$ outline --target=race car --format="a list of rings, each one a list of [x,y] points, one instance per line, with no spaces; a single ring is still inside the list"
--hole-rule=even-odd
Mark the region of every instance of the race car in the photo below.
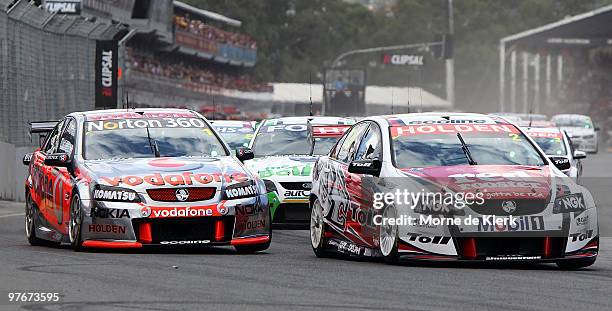
[[[551,119],[555,124],[557,126],[566,131],[577,149],[592,153],[598,153],[598,134],[599,128],[595,126],[589,116],[574,114],[560,114],[552,117]]]
[[[416,113],[366,118],[352,126],[339,140],[327,156],[320,157],[313,170],[313,186],[310,197],[311,214],[310,233],[313,251],[319,257],[341,254],[362,257],[382,257],[388,263],[396,263],[402,260],[504,262],[552,262],[563,268],[572,269],[589,266],[595,262],[599,247],[599,237],[596,206],[590,192],[563,174],[527,134],[512,123],[503,118],[478,114],[458,113]]]
[[[546,120],[532,120],[526,119],[528,120],[521,120],[514,123],[521,127],[530,128],[551,128],[555,127],[555,126],[554,122]]]
[[[549,120],[547,116],[540,114],[529,114],[519,113],[501,112],[488,114],[488,115],[501,117],[518,125],[524,127],[553,127],[554,123]]]
[[[327,154],[330,148],[336,141],[354,121],[350,119],[334,117],[288,117],[264,120],[258,128],[250,145],[256,159],[245,161],[245,166],[264,180],[268,192],[272,215],[274,223],[285,224],[308,224],[310,212],[308,205],[308,199],[312,179],[311,174],[313,165],[319,155]]]
[[[33,245],[68,243],[76,250],[87,248],[141,248],[147,246],[234,246],[238,252],[255,252],[268,249],[271,239],[271,218],[264,182],[249,172],[240,162],[252,158],[252,153],[240,148],[235,159],[205,118],[197,112],[180,109],[123,109],[71,113],[58,122],[32,123],[32,132],[48,134],[42,146],[33,153],[24,156],[23,163],[29,166],[25,187],[26,202],[25,224],[27,240]]]
[[[235,150],[242,147],[248,147],[249,143],[253,136],[255,129],[254,122],[248,121],[222,120],[212,120],[211,123],[214,129],[220,134],[223,139],[229,146],[231,150]]]
[[[581,159],[586,158],[586,153],[579,150],[575,150],[566,132],[554,127],[548,128],[531,127],[524,130],[539,146],[542,150],[551,160],[555,162],[562,172],[568,176],[577,180],[582,175],[582,164]]]

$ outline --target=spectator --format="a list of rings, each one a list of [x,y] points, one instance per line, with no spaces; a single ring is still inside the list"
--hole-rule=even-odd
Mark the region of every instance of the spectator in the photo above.
[[[267,84],[257,83],[249,76],[245,74],[238,75],[226,73],[193,65],[187,65],[181,61],[174,62],[169,59],[158,58],[150,56],[135,54],[131,48],[127,48],[127,63],[129,67],[139,72],[180,81],[182,86],[193,90],[206,92],[212,87],[227,89],[231,89],[248,92],[272,92],[271,87]]]
[[[244,48],[255,49],[257,48],[256,41],[248,35],[233,32],[225,31],[207,24],[198,19],[192,19],[187,15],[183,16],[175,15],[174,20],[177,30],[186,31],[195,35],[201,36],[203,38],[225,44],[228,44]]]

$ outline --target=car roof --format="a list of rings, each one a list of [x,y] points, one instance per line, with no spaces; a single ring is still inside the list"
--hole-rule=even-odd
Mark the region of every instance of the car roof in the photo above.
[[[214,121],[209,121],[214,125],[212,126],[221,127],[253,127],[253,125],[252,121],[232,120],[212,120]]]
[[[307,124],[309,119],[311,124],[341,125],[351,125],[355,123],[354,119],[348,118],[328,116],[302,116],[298,117],[286,117],[270,119],[263,120],[262,126],[290,124]]]
[[[180,117],[195,117],[197,116],[195,112],[187,109],[167,108],[132,108],[128,109],[116,109],[96,110],[72,113],[71,115],[79,115],[83,116],[88,120],[102,120],[119,119],[139,117],[142,114],[153,114],[174,115]]]
[[[533,132],[552,133],[562,133],[562,132],[559,128],[555,127],[523,127],[524,130],[528,132]]]
[[[392,126],[400,126],[414,124],[467,124],[471,123],[488,124],[511,124],[509,121],[499,116],[473,113],[441,112],[428,112],[424,113],[416,113],[378,116],[387,121]]]
[[[564,118],[573,119],[591,119],[590,117],[586,115],[576,114],[559,114],[552,117],[554,119]]]

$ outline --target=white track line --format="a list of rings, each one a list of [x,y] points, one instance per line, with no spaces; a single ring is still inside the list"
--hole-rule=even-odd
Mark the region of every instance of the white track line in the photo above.
[[[0,215],[0,218],[6,218],[10,217],[23,216],[26,214],[24,213],[15,213],[17,214],[12,214]]]

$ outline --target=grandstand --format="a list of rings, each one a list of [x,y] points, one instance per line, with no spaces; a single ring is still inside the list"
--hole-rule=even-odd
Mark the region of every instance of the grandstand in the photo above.
[[[120,65],[119,94],[125,98],[129,96],[130,105],[154,107],[191,107],[205,112],[229,105],[237,107],[231,111],[240,111],[240,107],[248,104],[247,100],[233,95],[238,92],[243,93],[271,92],[271,86],[254,81],[250,72],[257,60],[257,43],[253,38],[241,31],[242,22],[225,16],[216,12],[212,12],[177,1],[155,1],[121,0],[102,1],[96,0],[83,0],[82,5],[82,16],[126,25],[131,32],[118,43],[121,57]],[[121,98],[116,105],[121,106]]]

